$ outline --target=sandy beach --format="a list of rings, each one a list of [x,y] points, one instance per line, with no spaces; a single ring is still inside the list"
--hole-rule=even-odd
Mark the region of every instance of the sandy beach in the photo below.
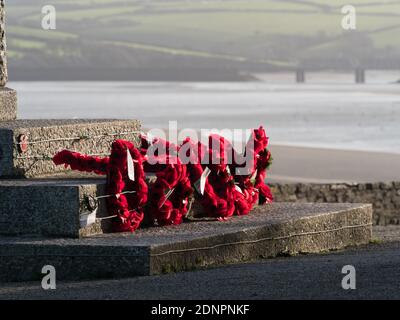
[[[168,128],[168,121],[177,121],[179,129],[190,128],[197,130],[204,128],[253,128],[264,125],[270,138],[274,159],[270,177],[271,181],[288,182],[373,182],[400,180],[400,97],[398,85],[369,84],[358,86],[351,84],[308,84],[304,85],[259,83],[198,83],[74,82],[15,82],[11,86],[19,91],[19,118],[37,119],[42,118],[117,118],[122,119],[137,118],[141,120],[144,128]],[[330,75],[329,79],[337,81],[341,79]]]
[[[268,83],[184,83],[86,82],[16,82],[9,85],[18,91],[19,95],[18,117],[28,119],[62,119],[97,118],[140,119],[145,128],[167,128],[170,121],[176,121],[179,129],[249,129],[264,125],[273,144],[280,145],[291,145],[303,147],[328,148],[400,153],[400,92],[398,86],[368,84],[361,86],[346,84],[317,84],[295,85],[288,84],[272,85]]]
[[[377,182],[396,181],[400,179],[400,155],[387,153],[343,150],[301,147],[296,147],[273,145],[271,148],[274,160],[269,177],[269,181],[295,183],[293,182],[316,183],[350,182]]]

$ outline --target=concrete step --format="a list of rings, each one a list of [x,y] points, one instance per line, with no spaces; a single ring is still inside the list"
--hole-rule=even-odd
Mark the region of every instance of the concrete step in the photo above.
[[[150,275],[215,266],[232,263],[239,263],[250,260],[302,253],[315,253],[369,243],[371,239],[372,229],[372,205],[354,204],[310,204],[277,203],[257,208],[248,216],[232,218],[226,222],[189,222],[179,226],[141,229],[132,234],[106,234],[80,239],[56,239],[0,237],[0,282],[42,280],[42,266],[49,265],[56,267],[57,280],[71,280],[126,277]]]
[[[67,172],[63,166],[55,166],[51,160],[55,153],[63,148],[83,153],[103,156],[110,154],[111,143],[117,139],[124,139],[136,142],[140,128],[140,122],[135,120],[19,120],[0,122],[0,177],[5,178],[21,177],[28,178],[44,177]]]

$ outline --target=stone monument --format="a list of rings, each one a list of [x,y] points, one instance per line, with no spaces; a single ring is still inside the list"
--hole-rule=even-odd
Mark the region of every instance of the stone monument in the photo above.
[[[132,141],[137,141],[141,127],[140,122],[136,120],[89,120],[85,119],[75,120],[29,120],[17,119],[17,92],[6,87],[8,78],[5,29],[5,0],[1,0],[0,5],[0,139],[0,234],[11,235],[15,234],[54,235],[70,237],[77,237],[103,232],[104,224],[98,222],[89,225],[85,222],[86,216],[92,212],[88,207],[88,198],[104,193],[105,179],[95,179],[85,176],[76,177],[68,169],[54,165],[52,158],[59,150],[66,149],[75,150],[85,154],[100,155],[104,156],[109,154],[112,142],[116,139],[126,139]],[[99,206],[96,210],[97,217],[107,213],[103,210],[104,206]]]
[[[34,178],[50,176],[57,174],[62,174],[66,172],[65,168],[55,166],[52,162],[52,158],[56,152],[62,149],[76,150],[83,153],[96,155],[108,154],[112,141],[119,138],[123,138],[133,141],[137,139],[140,128],[139,121],[131,120],[17,120],[17,92],[6,87],[8,78],[5,27],[5,13],[4,0],[1,0],[0,15],[0,122],[0,177],[27,178]]]
[[[5,87],[7,83],[8,78],[7,61],[6,51],[7,45],[6,46],[5,27],[5,17],[4,0],[1,0],[0,5],[0,69],[0,121],[12,120],[16,119],[17,113],[17,95],[15,91],[11,89]]]
[[[0,50],[0,86],[4,87],[7,82],[8,78],[7,66],[6,47],[5,26],[5,17],[4,4],[4,0],[1,0],[0,5],[0,33],[1,37]]]
[[[6,88],[7,76],[4,0],[1,0],[0,25],[0,203],[0,282],[37,280],[44,265],[53,265],[57,271],[57,279],[62,280],[147,275],[171,271],[190,270],[196,267],[213,266],[228,263],[235,263],[260,257],[268,257],[297,252],[318,252],[353,245],[368,243],[371,237],[372,207],[367,205],[332,204],[328,205],[289,204],[279,203],[257,208],[254,213],[246,217],[232,219],[229,223],[201,222],[183,224],[182,228],[143,229],[133,234],[100,235],[107,231],[108,214],[103,201],[105,194],[105,179],[71,176],[69,171],[61,166],[57,167],[52,162],[53,155],[61,149],[75,150],[83,154],[109,155],[111,144],[115,139],[137,140],[141,122],[134,120],[16,120],[17,94],[14,90]]]

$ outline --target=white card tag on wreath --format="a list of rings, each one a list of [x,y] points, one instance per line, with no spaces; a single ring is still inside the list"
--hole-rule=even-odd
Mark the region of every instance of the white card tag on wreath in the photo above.
[[[134,162],[130,152],[128,148],[127,150],[127,161],[128,177],[131,181],[135,181],[135,175],[134,166]]]
[[[169,198],[172,194],[174,192],[174,188],[172,189],[171,189],[165,194],[165,198],[163,202],[160,204],[159,208],[161,208]]]
[[[90,213],[81,215],[80,218],[80,227],[83,228],[91,225],[95,223],[96,222],[97,210],[97,208],[95,211]]]
[[[254,186],[256,182],[256,179],[258,171],[256,168],[256,170],[252,176],[251,175],[250,181],[252,184]]]
[[[244,195],[244,194],[241,188],[237,185],[235,185],[235,189],[240,193],[243,195]]]
[[[201,177],[194,185],[195,188],[199,194],[204,195],[205,189],[206,181],[211,172],[211,171],[207,166],[206,168],[203,172]]]

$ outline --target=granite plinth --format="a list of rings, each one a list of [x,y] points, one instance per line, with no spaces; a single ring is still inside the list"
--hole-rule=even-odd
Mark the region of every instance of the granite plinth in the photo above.
[[[117,139],[124,139],[137,142],[141,125],[139,121],[135,120],[17,120],[0,122],[0,178],[38,178],[60,174],[70,171],[62,166],[55,166],[52,161],[52,157],[60,150],[67,149],[87,154],[103,156],[109,155],[112,142]]]
[[[0,235],[39,235],[57,237],[66,237],[77,238],[110,232],[111,226],[111,220],[106,219],[102,222],[91,223],[83,228],[81,221],[87,218],[93,217],[95,211],[96,218],[102,218],[110,216],[106,208],[106,179],[102,177],[91,178],[85,177],[78,178],[80,174],[75,172],[68,175],[73,177],[64,178],[56,177],[44,179],[12,179],[0,180]],[[197,201],[191,204],[191,216],[195,217],[203,214],[203,208]],[[148,181],[154,180],[154,176],[147,176]]]
[[[315,253],[369,243],[372,232],[372,205],[356,204],[312,204],[276,203],[271,205],[256,208],[249,216],[232,218],[226,222],[189,222],[178,226],[141,229],[132,234],[106,234],[80,239],[0,238],[0,281],[16,281],[39,280],[44,276],[40,273],[43,265],[53,265],[57,271],[57,280],[69,280],[124,277],[149,275],[216,266],[231,263],[238,263],[250,260],[302,253]]]
[[[53,236],[77,238],[109,231],[110,226],[107,220],[86,225],[80,221],[95,210],[90,207],[89,200],[105,194],[105,183],[103,179],[87,179],[83,180],[71,179],[43,180],[39,179],[33,180],[19,179],[15,180],[0,180],[0,235],[16,235]],[[107,213],[105,201],[97,201],[98,205],[96,212],[97,218],[106,217]]]
[[[5,87],[0,87],[0,121],[8,121],[15,120],[17,116],[17,93],[15,90]]]

